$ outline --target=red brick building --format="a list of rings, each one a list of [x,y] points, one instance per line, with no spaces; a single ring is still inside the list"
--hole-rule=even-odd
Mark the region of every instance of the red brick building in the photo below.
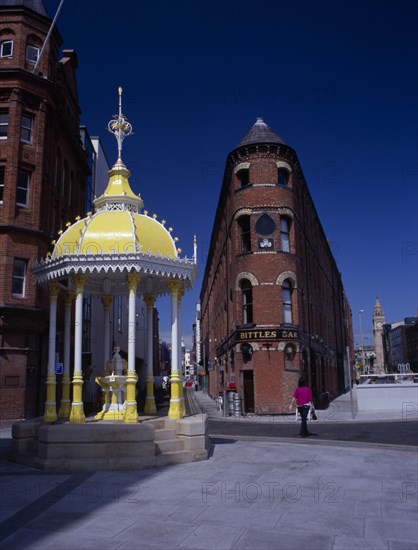
[[[350,307],[346,299],[340,275],[313,203],[295,151],[281,140],[261,119],[257,119],[250,131],[228,157],[211,239],[210,247],[201,292],[201,338],[205,350],[210,395],[215,398],[229,383],[235,383],[242,400],[244,413],[268,414],[285,412],[301,374],[307,378],[318,404],[327,397],[335,397],[347,388],[350,378],[347,348],[353,349]]]
[[[0,76],[1,80],[0,99],[0,419],[36,416],[42,413],[45,398],[40,392],[44,387],[48,347],[48,312],[49,302],[43,290],[36,286],[32,270],[32,262],[46,256],[51,249],[51,240],[65,224],[84,212],[85,181],[88,169],[79,134],[79,110],[75,74],[77,59],[74,51],[64,49],[59,59],[59,49],[63,41],[56,27],[45,44],[45,39],[51,24],[41,0],[1,0],[0,5]]]

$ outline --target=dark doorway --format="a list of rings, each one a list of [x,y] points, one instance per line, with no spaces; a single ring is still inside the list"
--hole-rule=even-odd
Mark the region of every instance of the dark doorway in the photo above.
[[[243,370],[242,373],[243,378],[244,408],[244,413],[255,413],[254,396],[254,378],[252,370]]]

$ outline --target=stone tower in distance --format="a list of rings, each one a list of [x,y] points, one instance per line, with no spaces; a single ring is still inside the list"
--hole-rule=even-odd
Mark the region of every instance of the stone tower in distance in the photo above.
[[[372,320],[373,326],[374,341],[375,353],[376,356],[374,366],[375,370],[384,370],[384,364],[383,341],[383,327],[385,320],[383,309],[378,297],[377,298],[374,307]]]

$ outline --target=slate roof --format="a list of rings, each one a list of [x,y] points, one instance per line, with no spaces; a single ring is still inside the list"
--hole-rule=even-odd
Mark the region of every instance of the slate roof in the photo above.
[[[48,15],[43,4],[42,0],[0,0],[0,5],[1,7],[5,6],[10,7],[25,7],[30,9],[44,16],[48,17]]]
[[[285,142],[276,134],[273,131],[264,121],[261,117],[258,117],[256,121],[250,130],[237,146],[238,147],[244,146],[252,144],[265,143],[270,143],[285,144]]]

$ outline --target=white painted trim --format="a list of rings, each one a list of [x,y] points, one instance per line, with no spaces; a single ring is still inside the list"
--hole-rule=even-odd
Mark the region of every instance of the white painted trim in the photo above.
[[[239,164],[234,168],[234,174],[235,174],[239,171],[243,169],[249,169],[250,165],[250,163],[248,162],[244,162]]]
[[[241,280],[246,279],[247,279],[251,282],[252,286],[259,286],[259,283],[257,278],[252,273],[248,272],[241,272],[237,277],[235,283],[235,290],[240,290],[239,284]]]
[[[279,274],[279,275],[276,280],[275,284],[281,286],[286,279],[290,279],[293,283],[293,289],[297,289],[297,279],[295,273],[291,271],[286,271]]]
[[[282,168],[286,169],[289,173],[292,173],[292,168],[287,162],[283,161],[277,161],[276,164],[278,169]]]

